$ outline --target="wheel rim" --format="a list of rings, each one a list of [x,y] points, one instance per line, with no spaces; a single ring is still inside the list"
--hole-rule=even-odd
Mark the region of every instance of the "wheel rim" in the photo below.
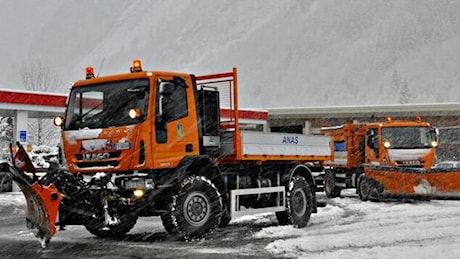
[[[307,207],[306,202],[306,196],[305,192],[301,189],[297,189],[294,193],[292,199],[292,209],[294,213],[298,216],[300,216],[304,214],[306,210]]]
[[[209,217],[209,213],[211,210],[210,206],[210,202],[207,196],[200,192],[194,192],[188,195],[186,199],[184,205],[184,212],[185,218],[188,223],[193,226],[200,226],[207,221]]]

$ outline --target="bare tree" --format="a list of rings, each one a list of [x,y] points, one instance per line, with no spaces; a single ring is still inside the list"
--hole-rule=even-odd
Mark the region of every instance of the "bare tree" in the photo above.
[[[58,89],[62,82],[57,75],[58,75],[48,64],[38,61],[29,61],[28,63],[22,62],[21,67],[20,74],[22,83],[26,89],[34,91],[54,91]]]
[[[24,86],[27,90],[47,92],[52,92],[57,90],[62,83],[57,74],[48,64],[38,61],[27,61],[21,64],[20,74],[21,80]],[[37,118],[39,119],[29,119],[28,123],[28,127],[30,135],[29,143],[36,145],[45,145],[43,144],[53,145],[59,141],[59,131],[52,123],[52,119]]]

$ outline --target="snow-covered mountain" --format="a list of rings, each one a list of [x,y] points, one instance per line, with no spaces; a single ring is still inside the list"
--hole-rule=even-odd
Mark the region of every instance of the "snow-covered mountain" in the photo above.
[[[241,107],[254,108],[397,103],[399,94],[394,82],[395,75],[409,87],[408,101],[412,103],[443,102],[459,102],[460,20],[460,1],[436,0],[362,0],[358,1],[328,0],[167,0],[69,0],[65,1],[53,0],[0,0],[0,46],[0,67],[1,71],[0,88],[23,88],[18,71],[24,63],[39,61],[51,64],[57,75],[64,83],[83,78],[84,68],[90,65],[102,74],[127,72],[133,59],[140,58],[145,69],[182,71],[197,74],[225,72],[236,66],[239,72],[240,102]],[[68,86],[62,86],[59,91],[66,92]]]

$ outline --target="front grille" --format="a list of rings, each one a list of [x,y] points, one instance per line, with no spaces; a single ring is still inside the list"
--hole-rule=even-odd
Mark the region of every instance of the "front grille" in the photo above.
[[[424,162],[423,161],[415,160],[405,160],[403,161],[396,161],[399,167],[407,167],[422,168],[424,164]]]
[[[80,161],[83,160],[87,161],[94,160],[99,160],[116,159],[120,157],[121,153],[122,152],[110,152],[106,153],[93,153],[77,154],[76,153],[75,158]]]
[[[119,165],[119,159],[121,155],[121,152],[106,152],[104,153],[93,153],[75,154],[75,157],[77,160],[76,166],[79,168],[102,167],[100,168],[107,167],[115,167]]]

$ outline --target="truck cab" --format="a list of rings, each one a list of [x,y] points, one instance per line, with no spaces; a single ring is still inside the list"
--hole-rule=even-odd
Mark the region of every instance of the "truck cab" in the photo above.
[[[94,173],[95,170],[117,172],[176,167],[183,156],[190,155],[196,155],[200,154],[199,130],[194,89],[193,75],[164,72],[143,72],[140,66],[133,68],[134,73],[92,78],[91,73],[87,74],[88,79],[75,82],[72,87],[68,101],[65,120],[62,126],[62,135],[64,151],[70,171],[74,173]]]
[[[387,121],[379,124],[368,124],[366,132],[366,153],[365,163],[371,164],[384,165],[395,167],[411,167],[428,169],[434,166],[436,154],[436,149],[438,145],[438,137],[435,129],[431,127],[429,123],[418,121],[413,122],[409,121],[395,121],[388,119]]]
[[[325,127],[321,129],[321,134],[326,135],[331,137],[331,150],[333,154],[333,159],[324,162],[325,169],[325,181],[324,189],[328,197],[335,197],[339,196],[342,189],[349,188],[357,188],[359,180],[364,173],[364,166],[369,165],[377,165],[394,168],[416,168],[429,169],[435,165],[436,149],[438,145],[438,137],[437,130],[428,123],[423,121],[418,117],[413,121],[408,121],[394,120],[388,117],[386,121],[367,123],[351,123],[334,127]]]

